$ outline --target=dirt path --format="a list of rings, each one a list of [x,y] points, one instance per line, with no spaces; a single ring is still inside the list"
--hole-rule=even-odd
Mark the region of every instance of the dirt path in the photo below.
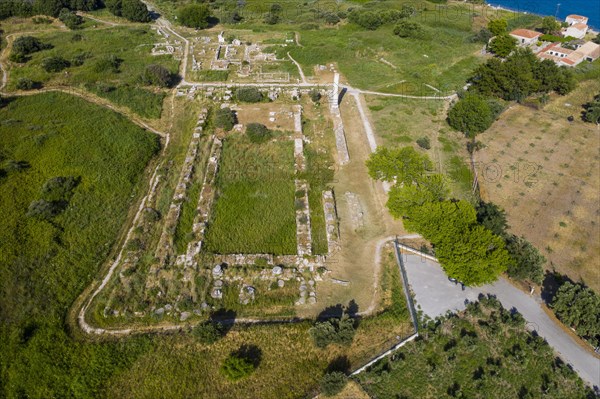
[[[298,69],[303,84],[307,84],[307,80],[303,71],[299,63],[291,56],[289,52],[288,51],[287,55],[291,61],[295,64]]]

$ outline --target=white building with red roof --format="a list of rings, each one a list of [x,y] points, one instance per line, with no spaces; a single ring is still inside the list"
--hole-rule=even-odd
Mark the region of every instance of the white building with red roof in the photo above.
[[[587,33],[589,28],[587,24],[588,22],[588,17],[573,14],[566,17],[565,21],[569,26],[561,30],[563,37],[573,37],[579,39],[583,39]]]
[[[548,59],[560,66],[574,67],[584,61],[594,61],[600,57],[600,45],[592,42],[588,42],[574,50],[562,47],[560,41],[547,46],[538,52],[537,55],[540,59]]]
[[[538,40],[542,33],[531,30],[525,29],[517,29],[510,32],[510,36],[518,40],[519,45],[524,46],[528,46],[537,43]]]

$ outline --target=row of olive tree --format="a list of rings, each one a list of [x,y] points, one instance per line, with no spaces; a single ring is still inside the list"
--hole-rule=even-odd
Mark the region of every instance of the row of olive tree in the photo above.
[[[112,13],[117,16],[121,16],[133,22],[149,22],[151,19],[150,14],[145,4],[139,0],[39,0],[30,1],[28,0],[2,0],[0,3],[0,20],[15,16],[26,17],[36,15],[45,15],[56,17],[63,15],[67,22],[63,21],[69,27],[77,25],[77,19],[72,16],[67,16],[64,10],[71,11],[90,11],[105,7]]]

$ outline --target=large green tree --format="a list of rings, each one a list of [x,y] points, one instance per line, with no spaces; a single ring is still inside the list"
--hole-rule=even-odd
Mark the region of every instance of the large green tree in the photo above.
[[[375,153],[374,152],[366,163],[370,175],[373,179],[391,182],[404,183],[409,184],[420,179],[425,173],[433,169],[433,165],[427,156],[418,152],[413,147],[406,147],[394,149],[390,149],[386,147],[378,147]]]
[[[559,318],[563,322],[576,330],[578,334],[587,339],[594,345],[600,344],[600,296],[590,289],[585,287],[580,284],[574,284],[566,281],[559,289],[556,294],[552,303],[552,307]]]
[[[547,16],[542,19],[542,23],[541,30],[546,34],[551,34],[559,32],[559,31],[561,27],[560,23],[553,17],[551,16]]]
[[[504,34],[506,34],[508,25],[507,21],[504,19],[493,19],[495,20],[491,20],[488,24],[488,29],[494,36],[498,36]]]
[[[207,27],[209,23],[208,20],[210,16],[210,11],[207,5],[203,4],[189,4],[179,9],[177,13],[178,17],[178,21],[183,25],[189,27],[197,29],[203,29]]]
[[[473,138],[479,133],[483,132],[489,128],[494,120],[492,111],[488,102],[483,97],[473,94],[467,94],[464,98],[460,99],[448,112],[448,122],[453,128],[462,132],[469,138]]]
[[[493,38],[490,42],[488,47],[489,51],[490,51],[499,57],[504,58],[510,54],[516,49],[517,45],[517,40],[511,36],[507,34],[502,34]]]

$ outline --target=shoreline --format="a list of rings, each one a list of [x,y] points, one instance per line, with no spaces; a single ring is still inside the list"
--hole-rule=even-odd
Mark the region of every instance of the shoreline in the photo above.
[[[496,5],[492,3],[486,3],[483,7],[489,7],[493,9],[498,10],[515,13],[516,14],[533,15],[541,17],[551,16],[554,17],[554,15],[541,14],[524,10],[513,9],[509,7],[501,5]],[[595,26],[590,25],[588,20],[588,32],[598,35],[599,32]],[[565,20],[560,18],[555,18],[560,22],[565,22]]]

